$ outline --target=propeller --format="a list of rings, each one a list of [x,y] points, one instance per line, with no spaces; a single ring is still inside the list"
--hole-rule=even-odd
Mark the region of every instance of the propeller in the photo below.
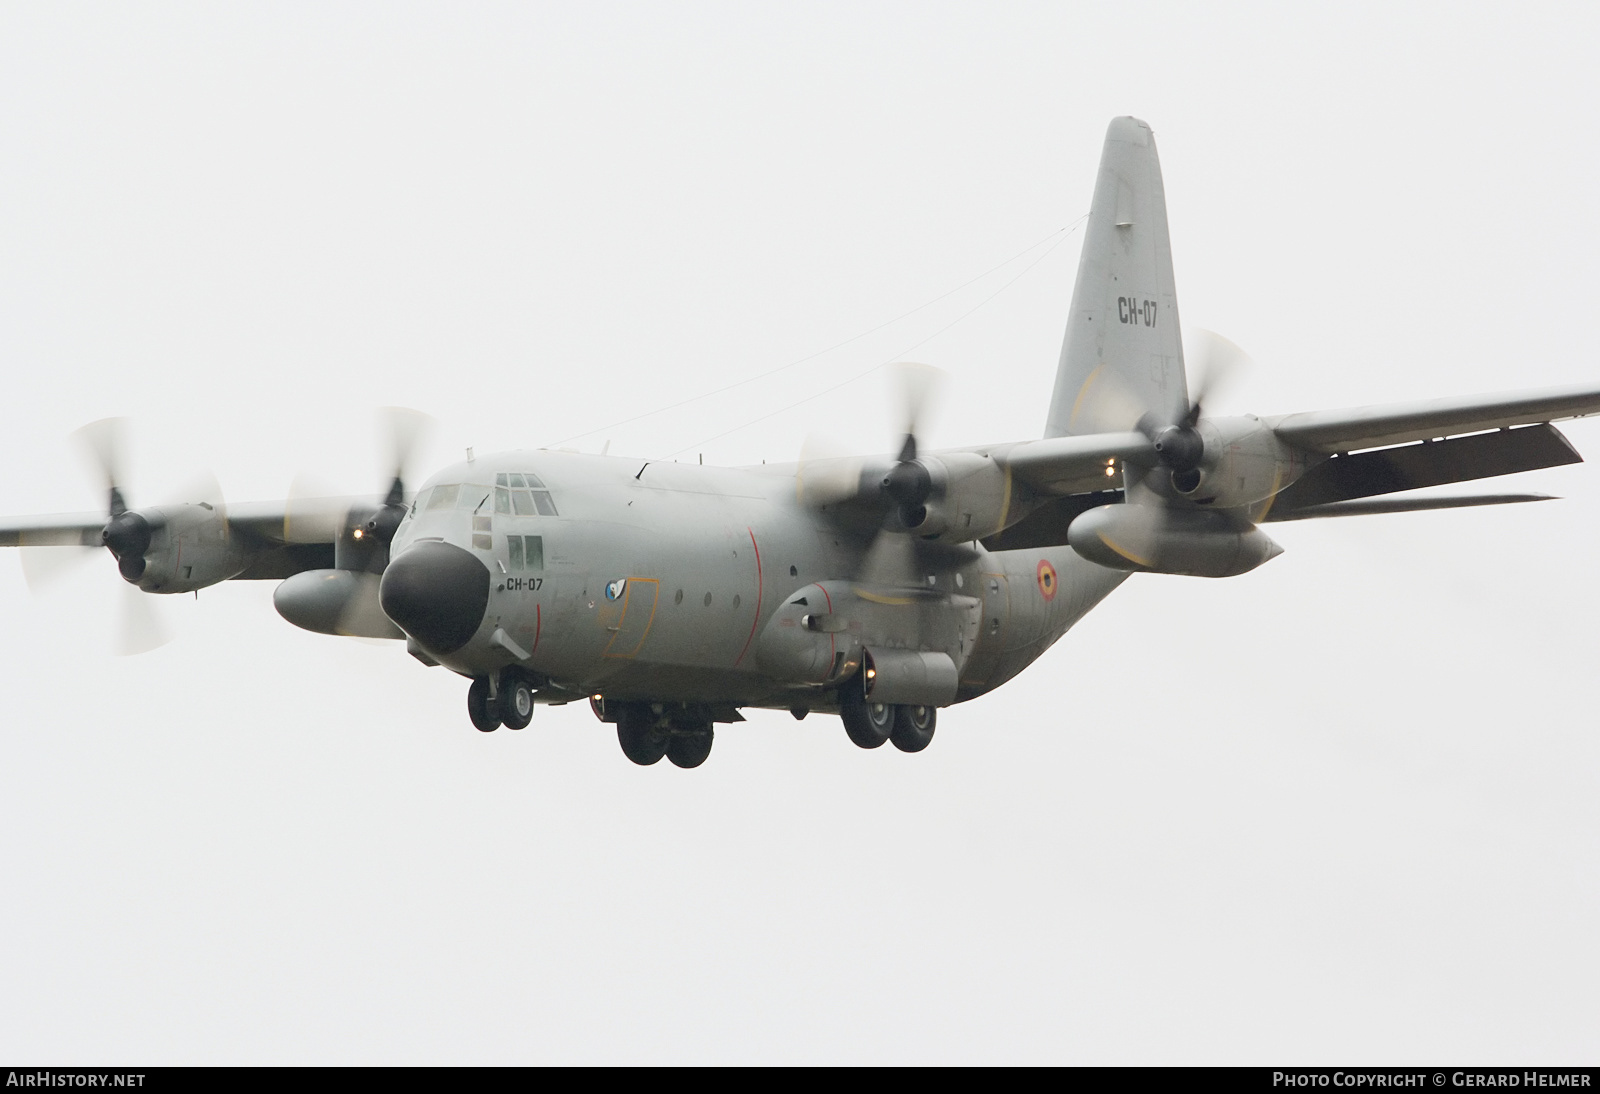
[[[125,453],[124,439],[126,419],[113,417],[94,421],[74,432],[74,436],[99,471],[107,493],[108,521],[101,533],[101,543],[117,558],[119,571],[128,582],[137,582],[145,568],[144,555],[151,543],[152,531],[147,519],[140,514],[129,510],[121,487]]]
[[[1192,490],[1199,483],[1198,470],[1204,458],[1204,441],[1197,427],[1202,418],[1206,401],[1250,363],[1250,357],[1234,343],[1211,331],[1201,329],[1195,331],[1191,342],[1194,350],[1192,372],[1197,379],[1190,389],[1188,410],[1175,422],[1164,422],[1153,413],[1147,412],[1138,419],[1136,428],[1150,439],[1156,456],[1174,475],[1174,485],[1185,491]]]
[[[928,576],[957,569],[978,555],[969,547],[932,542],[913,533],[923,523],[936,486],[933,473],[921,457],[920,430],[944,372],[934,367],[914,362],[900,362],[891,366],[900,407],[901,444],[885,471],[883,461],[840,455],[814,435],[806,437],[797,471],[797,494],[801,503],[819,508],[843,502],[855,501],[854,518],[871,519],[878,525],[855,578],[862,587],[898,597],[927,588]]]
[[[933,480],[925,464],[918,460],[918,425],[943,374],[932,366],[911,362],[902,362],[891,366],[898,378],[905,418],[904,438],[894,465],[881,480],[880,489],[894,504],[902,529],[910,529],[922,524],[926,514],[926,503],[933,491]]]
[[[106,493],[107,522],[98,535],[99,543],[115,556],[122,579],[116,621],[112,628],[112,649],[120,656],[147,652],[170,642],[170,631],[161,620],[157,607],[135,584],[146,568],[144,556],[151,543],[152,529],[146,517],[129,509],[124,491],[126,419],[109,418],[90,423],[71,434],[91,463]],[[24,577],[32,593],[39,594],[71,573],[95,555],[97,548],[90,544],[25,546],[20,553]],[[183,493],[221,510],[221,492],[214,477],[209,476]]]
[[[351,505],[348,496],[342,497],[309,476],[297,475],[291,484],[285,509],[284,540],[289,543],[325,543],[334,540],[341,542],[340,550],[354,550],[356,560],[339,563],[355,569],[381,568],[387,548],[407,512],[405,484],[407,473],[434,419],[418,411],[397,407],[382,407],[377,414],[384,464],[389,484],[383,496],[374,503]]]
[[[432,418],[418,411],[400,407],[381,407],[379,411],[380,427],[386,435],[389,459],[387,465],[393,468],[391,483],[381,505],[357,531],[365,534],[359,538],[371,538],[384,545],[390,542],[406,514],[404,477],[406,470],[432,423]]]

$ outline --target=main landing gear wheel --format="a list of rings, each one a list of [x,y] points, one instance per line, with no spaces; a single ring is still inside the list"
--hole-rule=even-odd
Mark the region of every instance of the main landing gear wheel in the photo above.
[[[642,766],[648,766],[657,763],[666,753],[670,738],[670,732],[666,727],[659,725],[657,717],[647,708],[630,707],[620,713],[616,722],[618,739],[622,750],[629,760]]]
[[[859,747],[866,749],[878,748],[889,739],[895,722],[894,706],[881,703],[870,703],[859,697],[855,697],[841,704],[840,715],[849,739]]]
[[[495,704],[489,700],[489,682],[487,676],[474,679],[469,689],[467,703],[469,715],[473,725],[481,732],[492,732],[500,726],[501,720]]]
[[[666,756],[677,767],[686,769],[698,767],[708,758],[714,739],[714,729],[710,723],[703,723],[692,728],[676,729],[666,743]]]
[[[522,730],[530,723],[535,707],[532,686],[522,674],[513,670],[509,670],[502,675],[496,704],[498,717],[508,729]]]
[[[933,707],[923,706],[897,705],[889,740],[901,751],[911,753],[925,749],[932,740],[936,726],[937,709]]]

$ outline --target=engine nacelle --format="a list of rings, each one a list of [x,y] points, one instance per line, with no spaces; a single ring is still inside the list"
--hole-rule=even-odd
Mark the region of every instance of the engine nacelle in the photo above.
[[[1252,506],[1266,501],[1301,477],[1311,464],[1307,453],[1281,441],[1273,431],[1252,416],[1201,420],[1197,428],[1204,445],[1201,464],[1192,470],[1170,473],[1171,494],[1219,509]]]
[[[924,520],[908,529],[914,534],[950,543],[964,543],[990,535],[1004,527],[1009,511],[1024,512],[1016,495],[1021,487],[1011,482],[1007,472],[991,456],[958,452],[926,457],[919,461],[927,470],[932,481],[932,490],[924,508]]]
[[[253,559],[256,550],[236,541],[224,514],[208,503],[152,507],[130,512],[115,520],[142,521],[148,532],[148,542],[139,554],[118,553],[119,567],[125,579],[149,593],[187,593],[224,581],[246,570]]]
[[[1107,568],[1208,577],[1228,577],[1248,572],[1281,553],[1281,548],[1256,526],[1236,522],[1223,513],[1169,509],[1154,505],[1122,504],[1097,507],[1078,516],[1068,528],[1068,543],[1080,556]]]
[[[405,635],[382,610],[379,599],[381,576],[377,574],[337,569],[303,571],[283,581],[274,592],[274,606],[283,618],[302,629],[324,634],[372,638],[405,639]]]

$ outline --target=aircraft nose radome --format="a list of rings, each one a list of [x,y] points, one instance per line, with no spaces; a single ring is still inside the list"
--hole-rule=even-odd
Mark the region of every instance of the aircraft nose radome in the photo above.
[[[466,644],[481,625],[487,607],[491,575],[484,563],[465,549],[440,541],[417,542],[390,562],[383,574],[380,589],[380,606],[393,622],[430,651],[447,655]]]

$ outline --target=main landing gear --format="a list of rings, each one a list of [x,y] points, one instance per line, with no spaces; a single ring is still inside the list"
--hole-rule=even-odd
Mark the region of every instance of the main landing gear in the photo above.
[[[481,732],[492,732],[503,724],[512,730],[520,730],[530,723],[534,709],[534,688],[528,676],[512,666],[501,671],[497,678],[481,677],[474,679],[469,689],[467,704],[470,721]]]
[[[857,695],[841,698],[840,716],[850,741],[862,748],[876,748],[888,741],[904,752],[920,752],[930,744],[936,727],[937,710],[933,707],[896,704],[872,703]]]
[[[614,716],[620,748],[629,760],[642,766],[654,765],[664,757],[679,768],[696,768],[708,758],[714,739],[714,730],[712,721],[691,711],[656,710],[653,704],[627,703],[618,705]]]

